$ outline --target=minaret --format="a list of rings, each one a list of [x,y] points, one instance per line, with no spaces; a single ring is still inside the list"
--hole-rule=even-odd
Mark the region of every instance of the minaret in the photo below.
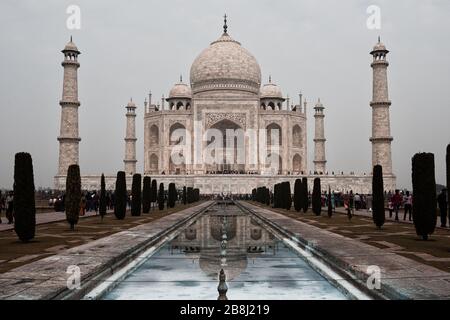
[[[383,169],[383,175],[392,175],[391,142],[394,140],[390,133],[390,121],[389,110],[391,103],[389,100],[388,92],[387,69],[389,64],[385,57],[389,52],[381,42],[379,37],[378,42],[370,54],[374,57],[371,66],[373,69],[373,98],[370,104],[372,108],[372,136],[370,140],[372,143],[372,167],[379,164]]]
[[[314,141],[315,145],[314,160],[314,171],[320,174],[324,174],[326,170],[325,144],[326,141],[324,133],[324,118],[325,116],[323,111],[324,109],[323,104],[321,103],[319,98],[317,103],[314,108],[315,112],[314,119],[315,117],[315,136]]]
[[[135,133],[135,121],[136,115],[135,111],[136,107],[135,103],[134,103],[131,98],[126,107],[127,112],[126,113],[127,124],[126,128],[125,147],[125,160],[124,158],[125,172],[127,174],[132,175],[136,173],[136,162],[137,164],[136,155],[136,143],[137,139]]]
[[[80,66],[77,59],[80,52],[72,41],[72,36],[70,41],[61,52],[64,54],[64,60],[62,64],[64,71],[63,89],[62,98],[60,102],[61,110],[60,135],[57,139],[59,142],[59,161],[58,176],[65,176],[70,165],[79,163],[79,143],[82,139],[79,137],[78,120],[78,110],[80,103],[78,100],[78,92],[77,71]]]

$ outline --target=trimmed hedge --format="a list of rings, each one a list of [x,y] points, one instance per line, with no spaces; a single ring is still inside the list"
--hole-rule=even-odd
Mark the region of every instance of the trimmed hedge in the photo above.
[[[74,230],[74,226],[78,223],[80,210],[81,194],[81,186],[80,169],[78,165],[74,164],[69,166],[67,175],[66,180],[66,193],[65,202],[66,220],[68,221],[71,230]]]
[[[15,155],[14,176],[14,196],[13,200],[14,220],[14,229],[20,240],[24,242],[27,242],[31,240],[35,237],[36,214],[35,203],[35,191],[33,169],[32,159],[30,153],[18,153]]]
[[[151,178],[147,176],[145,176],[143,180],[143,190],[142,195],[143,193],[142,200],[142,210],[144,214],[149,213],[151,205],[151,194],[152,190],[151,185]]]
[[[373,169],[372,191],[373,197],[372,210],[373,220],[376,226],[380,228],[384,225],[385,221],[385,213],[384,196],[384,192],[383,173],[381,165],[376,165]]]
[[[312,207],[313,213],[317,216],[321,215],[322,204],[321,197],[321,187],[320,178],[315,178],[314,180],[314,184],[312,198]]]
[[[105,177],[103,173],[101,176],[101,186],[99,204],[99,214],[101,218],[102,221],[107,212],[106,203],[106,194]]]
[[[133,175],[132,184],[132,194],[131,215],[134,216],[140,216],[141,214],[141,203],[142,205],[141,196],[142,192],[141,185],[141,181],[142,179],[140,174],[135,174]]]
[[[117,174],[115,190],[115,200],[114,213],[116,217],[118,220],[122,220],[125,218],[126,214],[127,199],[126,180],[126,176],[124,171],[119,171]]]
[[[413,203],[413,219],[417,235],[422,237],[424,240],[428,240],[428,236],[434,232],[437,220],[436,210],[437,206],[435,174],[434,154],[430,153],[417,153],[412,159],[412,179],[414,200]]]

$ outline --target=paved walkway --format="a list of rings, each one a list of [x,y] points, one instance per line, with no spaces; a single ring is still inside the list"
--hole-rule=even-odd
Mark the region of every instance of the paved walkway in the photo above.
[[[62,221],[67,219],[66,218],[65,212],[49,212],[47,213],[42,213],[36,214],[36,225]],[[0,231],[2,231],[14,229],[14,224],[9,224],[8,225],[7,220],[3,215],[2,217],[2,222],[4,222],[0,224]],[[89,217],[97,215],[98,213],[91,211],[80,217],[81,218]],[[112,210],[107,212],[108,213],[114,212]]]
[[[347,278],[353,278],[360,284],[361,288],[367,288],[366,283],[371,274],[369,266],[379,266],[381,273],[381,290],[376,291],[386,298],[393,299],[450,299],[450,273],[442,271],[431,266],[425,265],[392,252],[388,252],[357,240],[349,238],[291,218],[268,209],[256,206],[246,202],[239,202],[244,206],[276,229],[285,234],[288,239],[295,241],[319,257],[326,263],[331,265]]]
[[[390,221],[394,222],[410,224],[413,224],[413,220],[409,221],[408,217],[407,215],[406,220],[403,220],[404,213],[404,209],[400,209],[398,214],[399,220],[397,221],[395,219],[395,213],[394,211],[391,218],[389,215],[389,211],[385,211],[385,217],[386,221]],[[366,209],[362,209],[357,211],[353,209],[353,215],[367,217],[372,218],[372,211],[367,211]],[[436,227],[444,230],[448,230],[450,228],[445,228],[441,227],[440,216],[437,216],[437,218]],[[336,213],[348,215],[345,209],[341,207],[340,207],[335,210]],[[326,212],[327,208],[326,206],[322,209]]]

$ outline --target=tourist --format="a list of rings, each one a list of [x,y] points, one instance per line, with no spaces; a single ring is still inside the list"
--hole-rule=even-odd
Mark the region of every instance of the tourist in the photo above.
[[[14,220],[13,213],[13,202],[14,196],[12,191],[10,191],[7,196],[6,199],[6,217],[8,220],[8,224],[13,224]]]
[[[398,214],[399,209],[402,204],[403,200],[403,197],[400,195],[399,190],[395,190],[395,192],[394,196],[393,196],[391,201],[392,201],[393,208],[395,212],[395,221],[399,221]]]
[[[86,201],[87,203],[85,195],[83,194],[81,198],[80,205],[80,216],[84,216],[86,212]]]
[[[406,191],[406,194],[404,198],[404,216],[403,220],[406,220],[407,213],[409,213],[409,221],[412,221],[412,196],[409,191]]]
[[[361,209],[361,197],[357,192],[354,197],[355,210],[358,211]]]
[[[447,189],[442,189],[441,192],[438,197],[438,204],[440,212],[441,222],[441,227],[444,227],[445,229],[447,222],[447,198],[446,200],[447,194]]]

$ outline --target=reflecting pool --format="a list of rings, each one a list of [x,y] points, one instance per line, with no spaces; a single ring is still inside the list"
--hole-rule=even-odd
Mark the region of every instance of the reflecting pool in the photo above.
[[[219,272],[224,269],[228,290],[226,294],[228,299],[272,299],[276,300],[311,299],[346,299],[348,298],[313,269],[289,247],[258,223],[248,214],[243,212],[235,205],[217,204],[206,212],[176,237],[151,256],[137,269],[105,295],[102,299],[130,299],[134,300],[151,299],[171,299],[214,300],[218,298]]]

